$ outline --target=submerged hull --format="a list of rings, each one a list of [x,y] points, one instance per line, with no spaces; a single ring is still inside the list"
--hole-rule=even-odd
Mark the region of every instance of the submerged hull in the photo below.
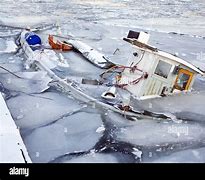
[[[47,72],[48,76],[52,78],[55,82],[54,85],[63,92],[65,93],[69,93],[70,94],[78,100],[79,100],[88,104],[95,108],[100,108],[106,110],[110,110],[114,112],[118,113],[128,118],[133,120],[136,119],[147,118],[151,118],[155,117],[162,118],[160,114],[154,113],[156,114],[152,114],[142,111],[135,110],[131,108],[124,108],[121,103],[114,103],[112,104],[103,100],[100,95],[96,98],[91,95],[89,95],[89,90],[87,91],[83,91],[80,86],[79,86],[72,80],[65,80],[59,77],[51,70],[51,69],[56,66],[52,66],[52,60],[48,59],[42,59],[42,55],[40,51],[32,51],[32,50],[26,42],[27,41],[23,40],[22,46],[26,56],[29,63],[33,65],[33,64],[39,69]],[[90,47],[84,48],[80,48],[82,44],[80,42],[74,41],[68,42],[73,45],[72,46],[76,48],[77,46],[74,42],[78,44],[79,45],[78,50],[85,54]],[[99,65],[102,68],[108,67],[107,65],[108,61],[103,59]],[[88,52],[87,57],[91,57],[96,53],[92,54],[89,54]],[[164,117],[163,115],[163,118],[170,118],[168,117]],[[93,58],[93,62],[96,63],[95,61]],[[85,47],[85,44],[83,44],[83,47]],[[52,54],[52,51],[49,52]],[[97,54],[100,55],[101,57],[101,54]],[[92,51],[95,52],[97,51]]]

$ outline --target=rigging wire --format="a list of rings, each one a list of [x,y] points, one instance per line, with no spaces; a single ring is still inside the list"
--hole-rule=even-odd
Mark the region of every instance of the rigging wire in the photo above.
[[[0,66],[0,68],[6,71],[16,77],[21,79],[25,79],[19,76],[7,69],[2,66]]]

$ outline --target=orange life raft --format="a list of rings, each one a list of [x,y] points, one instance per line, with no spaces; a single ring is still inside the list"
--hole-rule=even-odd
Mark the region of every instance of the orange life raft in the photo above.
[[[53,49],[65,51],[69,51],[72,50],[73,46],[72,48],[72,45],[68,44],[69,43],[58,41],[60,40],[55,40],[53,36],[54,35],[49,35],[48,40],[49,43],[52,48]]]

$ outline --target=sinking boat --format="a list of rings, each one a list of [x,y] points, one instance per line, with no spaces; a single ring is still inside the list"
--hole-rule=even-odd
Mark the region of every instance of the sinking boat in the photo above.
[[[127,104],[120,101],[121,102],[109,103],[104,100],[105,99],[105,95],[104,94],[104,99],[102,97],[103,95],[98,98],[91,96],[93,95],[88,95],[88,91],[83,91],[79,85],[72,80],[68,79],[63,79],[56,75],[52,70],[56,65],[60,66],[58,60],[54,61],[52,56],[48,56],[44,51],[46,50],[39,47],[39,44],[38,44],[34,46],[28,43],[26,39],[26,34],[30,31],[26,31],[26,30],[21,33],[20,38],[20,43],[24,52],[25,56],[27,60],[26,61],[29,65],[30,68],[36,67],[33,69],[37,70],[39,69],[47,72],[48,76],[53,79],[54,83],[52,84],[57,87],[56,88],[61,90],[62,92],[71,94],[73,97],[90,105],[93,107],[97,108],[101,108],[107,110],[111,110],[120,114],[127,117],[140,119],[141,118],[153,118],[153,116],[147,115],[144,111],[140,111],[132,109],[133,108],[128,108]],[[51,48],[48,52],[52,55],[54,52]],[[161,118],[161,114],[160,114],[155,113],[156,117],[157,117]],[[61,64],[64,66],[67,64]],[[102,87],[102,84],[98,86]],[[107,86],[103,86],[106,87],[107,89]]]
[[[99,89],[105,89],[105,91],[95,97],[89,92],[91,90],[84,88],[83,82],[86,80],[82,78],[80,83],[77,83],[68,77],[67,79],[62,79],[53,72],[50,63],[54,61],[48,56],[41,58],[41,54],[45,52],[37,48],[37,50],[27,42],[25,36],[28,31],[21,33],[21,45],[29,62],[34,65],[39,69],[47,72],[48,75],[56,82],[55,86],[63,92],[71,94],[77,99],[91,105],[91,106],[113,111],[121,114],[125,116],[139,119],[142,118],[151,118],[155,117],[160,118],[167,118],[172,119],[172,115],[166,115],[159,113],[149,112],[146,110],[140,110],[130,107],[130,97],[134,96],[136,100],[164,96],[178,92],[190,90],[192,86],[197,74],[203,75],[204,73],[193,65],[175,56],[157,49],[155,47],[148,45],[149,35],[144,32],[136,32],[130,31],[127,38],[123,39],[136,47],[136,50],[133,54],[133,59],[128,61],[127,66],[117,65],[112,66],[102,74],[101,78],[97,84],[96,81],[94,86],[97,85]],[[115,75],[111,78],[105,78],[104,76],[110,73]],[[67,42],[74,47],[78,47],[71,40]],[[82,52],[86,52],[90,47],[88,48],[83,48]],[[50,51],[51,55],[53,53],[51,49]],[[78,44],[80,42],[74,41]],[[80,49],[81,45],[77,48]],[[121,91],[121,93],[117,92]]]

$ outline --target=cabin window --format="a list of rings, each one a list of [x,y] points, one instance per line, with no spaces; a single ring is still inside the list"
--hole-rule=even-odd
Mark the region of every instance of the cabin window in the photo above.
[[[180,70],[177,77],[175,84],[175,88],[182,91],[184,90],[188,90],[191,82],[192,81],[193,73],[192,73],[189,71],[184,69],[180,69]]]
[[[172,65],[163,61],[159,60],[158,64],[156,68],[155,73],[156,74],[164,78],[167,78],[170,72]]]

